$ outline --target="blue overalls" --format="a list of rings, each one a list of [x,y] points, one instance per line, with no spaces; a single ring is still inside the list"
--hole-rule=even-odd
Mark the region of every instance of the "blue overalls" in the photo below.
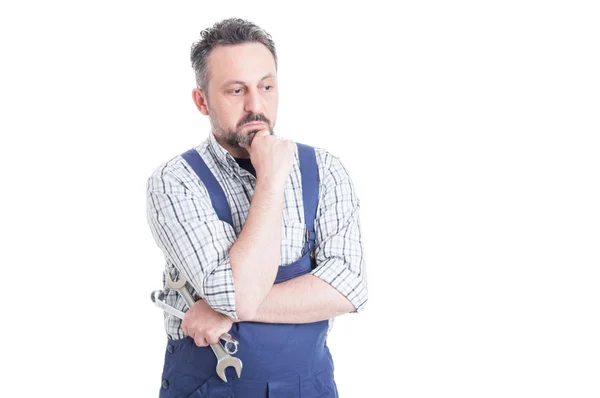
[[[160,398],[240,397],[247,398],[261,398],[338,397],[333,371],[333,361],[326,343],[328,320],[305,324],[271,324],[252,322],[234,323],[229,333],[239,341],[239,351],[235,354],[243,363],[242,377],[238,379],[234,369],[230,367],[226,369],[227,382],[222,381],[216,374],[216,357],[210,347],[198,347],[190,337],[168,341],[165,357]],[[312,254],[315,240],[314,225],[318,201],[319,179],[314,148],[303,144],[298,145],[301,172],[305,222],[307,227],[307,238],[304,255],[294,263],[279,267],[275,283],[279,283],[310,272],[313,266]],[[214,208],[221,220],[232,224],[232,218],[228,203],[220,185],[195,149],[191,149],[182,155],[194,170],[208,190]]]

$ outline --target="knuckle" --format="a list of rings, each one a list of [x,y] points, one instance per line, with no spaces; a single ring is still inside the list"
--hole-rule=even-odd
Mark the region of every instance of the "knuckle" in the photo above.
[[[209,344],[217,344],[219,341],[219,337],[215,335],[209,335],[211,336],[207,336],[206,340],[207,340]]]

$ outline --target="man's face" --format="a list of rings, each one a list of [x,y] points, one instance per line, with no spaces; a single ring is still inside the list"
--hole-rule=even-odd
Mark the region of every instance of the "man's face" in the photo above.
[[[276,122],[278,101],[278,92],[275,61],[270,51],[263,45],[259,43],[246,43],[232,46],[220,46],[214,49],[209,56],[208,63],[209,79],[207,91],[205,98],[212,126],[218,140],[225,143],[234,150],[240,148],[240,142],[250,145],[255,132],[268,128],[273,135],[273,128]]]

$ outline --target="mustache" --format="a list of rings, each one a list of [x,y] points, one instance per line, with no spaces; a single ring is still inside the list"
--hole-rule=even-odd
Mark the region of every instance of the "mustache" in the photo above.
[[[263,122],[270,126],[270,121],[264,115],[260,114],[249,114],[245,116],[245,117],[241,119],[237,126],[239,128],[243,126],[244,124],[254,122]]]

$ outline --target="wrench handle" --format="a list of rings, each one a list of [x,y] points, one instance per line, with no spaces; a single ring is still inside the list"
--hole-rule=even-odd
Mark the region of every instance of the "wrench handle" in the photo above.
[[[220,360],[226,357],[228,357],[230,356],[223,348],[220,344],[209,344],[218,360]]]
[[[155,301],[155,305],[170,314],[182,320],[184,319],[184,317],[185,313],[171,306],[166,304],[164,301],[158,299]]]
[[[189,308],[191,308],[194,304],[195,302],[189,291],[185,285],[178,290],[184,299]]]

